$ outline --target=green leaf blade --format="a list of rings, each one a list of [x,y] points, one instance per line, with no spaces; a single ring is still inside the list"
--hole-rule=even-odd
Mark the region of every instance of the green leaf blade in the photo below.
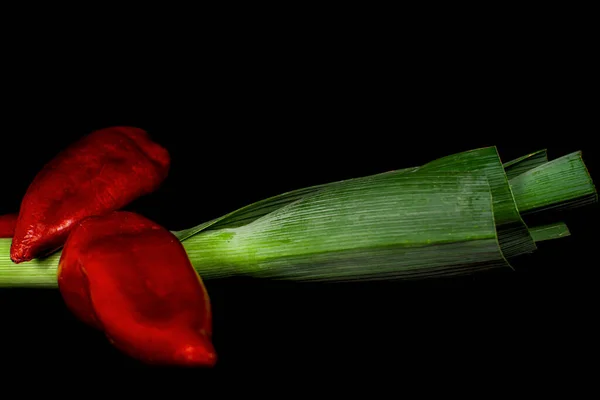
[[[208,222],[189,229],[179,231],[174,233],[180,240],[184,240],[204,230],[213,230],[238,227],[250,223],[259,218],[300,199],[306,196],[316,193],[321,190],[341,183],[353,182],[371,178],[371,175],[366,177],[354,178],[346,180],[327,183],[299,189],[291,191],[262,200],[256,202]],[[385,175],[391,173],[398,174],[411,172],[417,169],[415,167],[377,174],[375,176]]]
[[[563,222],[558,222],[556,223],[550,224],[532,227],[530,227],[530,231],[534,241],[539,242],[557,239],[565,237],[570,236],[570,231],[567,225]]]
[[[451,155],[431,162],[421,167],[418,171],[435,171],[481,173],[485,174],[489,182],[492,194],[494,214],[498,231],[498,238],[504,255],[508,258],[535,251],[536,246],[518,210],[507,178],[496,147],[486,147]]]
[[[542,149],[503,164],[504,170],[505,168],[506,175],[509,180],[531,169],[535,168],[548,162],[548,157],[546,149]]]
[[[598,198],[596,189],[583,160],[581,152],[577,151],[563,156],[528,171],[510,180],[510,183],[518,209],[525,215],[552,209],[563,209],[575,207],[579,207],[597,202]]]

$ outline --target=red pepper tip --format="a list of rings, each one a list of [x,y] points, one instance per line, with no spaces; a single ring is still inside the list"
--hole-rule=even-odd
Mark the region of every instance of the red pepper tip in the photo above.
[[[19,264],[23,262],[27,262],[39,257],[44,257],[49,255],[60,248],[60,246],[52,246],[52,243],[41,246],[39,244],[39,240],[35,239],[35,240],[26,242],[18,237],[13,237],[13,239],[10,250],[10,258],[15,264]]]
[[[187,345],[175,353],[174,360],[178,365],[192,367],[212,367],[216,365],[217,359],[216,353],[212,345],[207,340],[206,343],[191,345]]]
[[[22,263],[23,262],[29,261],[33,259],[30,254],[26,254],[28,253],[27,249],[21,246],[11,246],[10,257],[13,263],[18,264]]]

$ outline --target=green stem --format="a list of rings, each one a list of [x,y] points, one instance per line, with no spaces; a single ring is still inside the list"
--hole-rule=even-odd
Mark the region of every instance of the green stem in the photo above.
[[[54,254],[44,259],[35,259],[29,262],[18,264],[13,263],[9,256],[10,252],[11,239],[3,239],[0,239],[0,287],[57,287],[57,281],[56,274],[60,252]]]

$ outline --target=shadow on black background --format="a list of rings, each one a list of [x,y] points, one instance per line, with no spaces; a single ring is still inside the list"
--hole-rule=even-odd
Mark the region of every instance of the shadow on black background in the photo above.
[[[154,139],[168,147],[173,160],[169,178],[158,191],[128,206],[173,230],[190,227],[265,197],[301,187],[423,164],[439,157],[482,146],[497,145],[504,162],[540,148],[547,148],[551,159],[581,149],[596,184],[600,178],[597,147],[592,144],[592,108],[578,92],[585,82],[572,75],[568,83],[533,61],[519,68],[481,67],[478,71],[457,69],[438,74],[435,65],[416,65],[400,70],[389,64],[358,71],[341,62],[312,69],[271,70],[236,76],[234,68],[216,78],[210,74],[192,80],[192,71],[163,77],[160,83],[103,87],[110,79],[99,74],[96,84],[67,92],[42,80],[26,93],[18,89],[9,109],[3,111],[0,169],[4,183],[0,200],[0,213],[16,211],[22,195],[36,172],[63,147],[95,129],[113,125],[132,125],[147,129]],[[504,365],[524,370],[544,368],[561,370],[586,352],[591,339],[593,269],[596,262],[598,205],[565,214],[573,236],[540,244],[538,252],[514,261],[515,271],[498,271],[464,277],[431,281],[336,284],[300,284],[239,279],[206,281],[214,312],[214,342],[219,355],[219,363],[213,371],[197,371],[197,377],[235,371],[340,370],[369,371],[380,368],[395,371],[470,370],[479,372]],[[57,290],[0,289],[2,362],[49,368],[59,363],[66,368],[145,368],[114,350],[101,334],[86,328],[67,311]]]

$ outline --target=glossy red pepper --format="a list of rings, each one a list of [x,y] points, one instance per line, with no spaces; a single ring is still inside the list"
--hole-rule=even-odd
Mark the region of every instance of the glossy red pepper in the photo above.
[[[87,218],[75,225],[66,242],[59,262],[58,277],[59,288],[67,306],[83,321],[103,331],[114,346],[127,354],[144,362],[165,365],[192,366],[214,366],[217,357],[211,341],[212,329],[210,301],[202,281],[192,266],[183,246],[171,232],[144,217],[130,212],[117,211],[101,216]]]
[[[156,190],[168,174],[170,158],[167,150],[151,140],[144,130],[131,127],[112,127],[93,132],[67,148],[54,158],[38,173],[23,197],[11,247],[10,257],[16,263],[28,261],[34,258],[46,255],[60,248],[64,243],[73,224],[88,216],[99,215],[121,208],[137,198]]]
[[[0,238],[12,238],[14,234],[15,227],[18,214],[13,214],[0,215]]]

